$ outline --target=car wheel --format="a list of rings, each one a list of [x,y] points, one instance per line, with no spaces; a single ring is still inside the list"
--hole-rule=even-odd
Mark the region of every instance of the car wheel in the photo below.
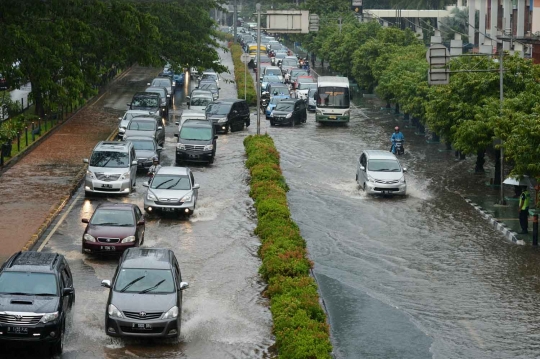
[[[355,180],[358,181],[358,174],[355,175]]]
[[[226,125],[224,130],[223,131],[226,135],[229,131],[229,128],[230,126],[232,131],[232,127],[229,125]]]
[[[209,164],[213,164],[214,162],[214,155],[213,155],[208,162]]]
[[[270,124],[271,126],[275,126],[275,122],[272,120],[270,120]]]
[[[65,324],[62,324],[61,330],[60,331],[59,340],[53,343],[50,348],[50,353],[52,356],[56,355],[60,355],[63,351],[63,347],[65,332]]]
[[[363,188],[364,193],[366,190],[366,185],[364,181]]]
[[[245,127],[249,127],[250,125],[250,120],[248,119],[245,123]]]
[[[230,132],[236,132],[238,128],[236,122],[235,124],[234,122],[230,124]]]

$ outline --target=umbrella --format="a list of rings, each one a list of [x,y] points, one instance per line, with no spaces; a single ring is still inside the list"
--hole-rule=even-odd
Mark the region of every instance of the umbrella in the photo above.
[[[530,181],[528,176],[525,176],[520,179],[516,177],[510,177],[506,178],[503,182],[503,184],[518,186],[528,186],[530,185]]]

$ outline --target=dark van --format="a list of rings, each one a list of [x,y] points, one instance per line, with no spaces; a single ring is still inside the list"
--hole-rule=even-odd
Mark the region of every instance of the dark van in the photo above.
[[[159,93],[143,92],[138,92],[140,93],[135,93],[132,99],[131,103],[127,104],[129,110],[142,110],[152,112],[156,115],[160,115],[160,111],[161,99]]]
[[[250,124],[250,115],[249,108],[246,101],[242,99],[226,99],[215,101],[209,104],[206,109],[206,118],[213,123],[217,131],[221,131],[227,133],[230,128],[231,132],[242,130],[244,126],[248,127]]]
[[[215,133],[215,128],[211,122],[206,120],[186,120],[181,126],[178,134],[173,135],[178,138],[178,142],[176,148],[176,164],[179,164],[184,161],[214,163],[218,136]]]

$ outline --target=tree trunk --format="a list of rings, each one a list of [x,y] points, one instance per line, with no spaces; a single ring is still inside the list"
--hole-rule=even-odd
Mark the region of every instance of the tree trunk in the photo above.
[[[501,185],[501,172],[500,153],[501,155],[500,150],[496,149],[495,152],[495,164],[494,175],[493,184],[496,185]]]
[[[411,116],[407,113],[405,113],[404,116],[404,121],[409,121],[410,117]]]
[[[31,82],[33,99],[35,108],[35,115],[36,115],[43,118],[45,115],[44,102],[43,95],[39,87],[33,82]]]
[[[391,108],[391,104],[388,100],[386,103],[386,108],[389,109]]]
[[[485,172],[484,168],[485,158],[485,150],[482,149],[477,151],[477,157],[475,169],[475,173],[483,173]]]
[[[452,148],[451,144],[450,142],[446,142],[446,150],[450,151]]]
[[[396,103],[395,108],[395,114],[399,114],[400,112],[400,108],[399,103]]]

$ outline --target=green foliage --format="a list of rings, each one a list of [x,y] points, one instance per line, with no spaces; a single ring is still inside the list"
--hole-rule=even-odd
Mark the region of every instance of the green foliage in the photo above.
[[[286,196],[287,187],[279,166],[279,155],[270,136],[266,135],[245,137],[244,144],[247,156],[246,166],[251,173],[251,193],[258,218],[258,224],[255,232],[260,238],[262,243],[259,252],[262,262],[259,272],[269,283],[268,290],[264,293],[270,300],[277,346],[280,357],[293,359],[331,358],[332,347],[329,338],[329,330],[324,312],[320,306],[316,282],[308,275],[313,263],[307,258],[306,245],[298,227],[291,218]]]
[[[238,44],[229,43],[229,45],[234,66],[234,74],[236,83],[238,98],[246,98],[248,105],[253,106],[257,105],[257,95],[254,83],[248,68],[248,71],[247,75],[244,74],[245,70],[245,65],[240,59],[241,55],[244,53],[240,45]],[[244,96],[244,87],[246,91]]]

